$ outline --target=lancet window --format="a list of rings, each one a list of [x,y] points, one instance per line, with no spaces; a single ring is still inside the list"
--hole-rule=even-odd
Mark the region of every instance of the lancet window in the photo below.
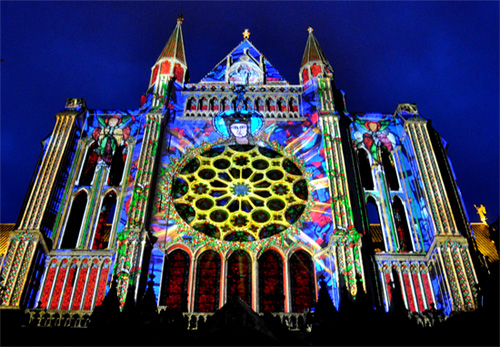
[[[178,249],[168,254],[165,258],[162,279],[162,286],[160,294],[160,305],[165,305],[170,309],[184,312],[187,311],[188,289],[190,266],[190,258],[186,251]]]
[[[275,251],[270,250],[263,253],[258,260],[259,286],[259,304],[261,312],[284,312],[284,301],[283,270],[283,261],[281,256]]]
[[[118,146],[116,149],[112,160],[108,178],[108,185],[113,186],[119,186],[122,180],[126,160],[127,156],[127,145],[126,143],[122,146]]]
[[[252,273],[251,275],[252,262],[250,256],[244,251],[238,250],[231,254],[227,263],[227,298],[230,300],[235,297],[239,297],[250,306],[251,304]]]
[[[395,191],[399,190],[399,185],[397,173],[395,168],[394,161],[392,154],[383,146],[381,155],[382,159],[382,162],[384,169],[388,186],[390,190]]]
[[[108,246],[109,235],[105,235],[107,230],[106,229],[106,225],[112,224],[115,213],[116,204],[117,200],[115,192],[111,190],[104,198],[101,206],[101,210],[99,214],[93,241],[92,245],[92,249],[106,249]]]
[[[95,140],[88,148],[87,153],[82,170],[80,174],[79,185],[87,186],[91,185],[95,171],[99,155],[96,151],[98,145]]]
[[[372,173],[370,164],[367,153],[364,149],[358,149],[357,152],[358,156],[357,154],[359,165],[359,167],[361,178],[362,187],[366,190],[373,190],[374,188]]]
[[[196,312],[215,312],[219,307],[220,279],[221,259],[218,253],[211,251],[205,251],[198,259],[197,264],[195,305],[194,310]]]
[[[310,256],[307,252],[300,250],[291,255],[289,263],[290,264],[291,282],[291,296],[292,312],[296,312],[301,313],[309,309],[314,305],[315,297],[314,272],[313,264]]]
[[[411,238],[404,206],[400,198],[396,196],[394,199],[392,206],[396,229],[398,234],[399,242],[399,247],[400,251],[405,252],[411,251],[413,250]]]
[[[78,239],[84,216],[87,203],[87,193],[84,191],[80,191],[76,196],[73,201],[70,213],[65,228],[63,236],[60,247],[64,249],[69,249],[76,248]]]

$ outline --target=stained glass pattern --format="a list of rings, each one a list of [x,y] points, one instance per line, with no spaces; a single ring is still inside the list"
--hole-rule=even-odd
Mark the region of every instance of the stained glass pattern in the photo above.
[[[251,306],[251,290],[252,286],[251,265],[252,264],[250,256],[244,251],[236,251],[228,258],[227,272],[228,270],[227,279],[227,297],[230,301],[233,297],[238,297]]]
[[[259,287],[260,309],[264,312],[284,312],[284,300],[283,273],[283,262],[281,257],[276,251],[265,251],[258,260],[259,268]]]
[[[219,307],[220,279],[221,258],[216,252],[211,251],[207,251],[201,255],[197,263],[196,293],[195,312],[215,312]]]
[[[187,310],[188,289],[190,262],[189,255],[184,251],[179,249],[171,252],[166,258],[164,265],[161,296],[160,297],[160,305],[165,305],[170,309],[181,311]]]
[[[297,251],[291,256],[290,261],[291,282],[292,302],[292,311],[300,313],[310,308],[314,305],[315,297],[314,271],[311,258],[305,251]]]
[[[196,230],[209,236],[230,241],[252,241],[269,237],[284,231],[289,226],[298,221],[305,208],[308,197],[308,187],[300,169],[290,160],[271,149],[250,145],[234,145],[232,146],[216,146],[187,162],[173,182],[172,195],[178,214]]]

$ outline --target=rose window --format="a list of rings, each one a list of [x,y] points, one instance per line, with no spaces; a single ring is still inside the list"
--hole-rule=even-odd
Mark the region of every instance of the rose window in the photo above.
[[[303,213],[308,195],[307,183],[298,167],[289,159],[270,149],[252,145],[233,145],[231,146],[215,146],[190,160],[174,178],[172,193],[176,210],[183,219],[197,231],[216,238],[231,241],[251,241],[266,238],[281,232],[296,222]]]

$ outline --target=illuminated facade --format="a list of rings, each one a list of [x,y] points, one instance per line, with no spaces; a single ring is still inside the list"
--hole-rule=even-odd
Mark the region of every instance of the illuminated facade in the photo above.
[[[137,299],[144,293],[148,275],[154,275],[154,288],[159,308],[168,307],[187,312],[213,312],[237,295],[257,312],[302,313],[314,307],[321,278],[326,282],[335,306],[339,307],[342,295],[356,296],[360,290],[369,293],[374,305],[389,311],[391,307],[391,285],[398,281],[407,310],[420,313],[434,306],[447,312],[474,310],[477,306],[476,245],[441,137],[419,113],[415,104],[399,104],[394,114],[371,113],[349,114],[343,92],[335,87],[334,71],[310,29],[299,73],[300,85],[289,84],[244,34],[244,40],[198,83],[189,83],[180,19],[152,70],[149,86],[137,110],[88,110],[83,99],[68,99],[65,110],[57,114],[54,130],[44,142],[39,165],[1,266],[1,307],[40,307],[48,310],[90,312],[100,304],[114,279],[122,305],[132,291]],[[378,217],[379,227],[369,225],[370,210]]]

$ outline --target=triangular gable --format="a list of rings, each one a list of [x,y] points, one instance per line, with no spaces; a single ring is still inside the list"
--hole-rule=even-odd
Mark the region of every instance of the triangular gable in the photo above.
[[[248,52],[258,63],[262,55],[251,42],[245,39],[235,48],[210,71],[200,82],[225,82],[225,74],[227,66],[227,60],[228,56],[232,56],[233,62],[237,62],[244,53],[245,49],[248,49]],[[270,63],[267,59],[264,58],[264,62],[266,70],[266,79],[268,84],[289,84],[274,67]]]

